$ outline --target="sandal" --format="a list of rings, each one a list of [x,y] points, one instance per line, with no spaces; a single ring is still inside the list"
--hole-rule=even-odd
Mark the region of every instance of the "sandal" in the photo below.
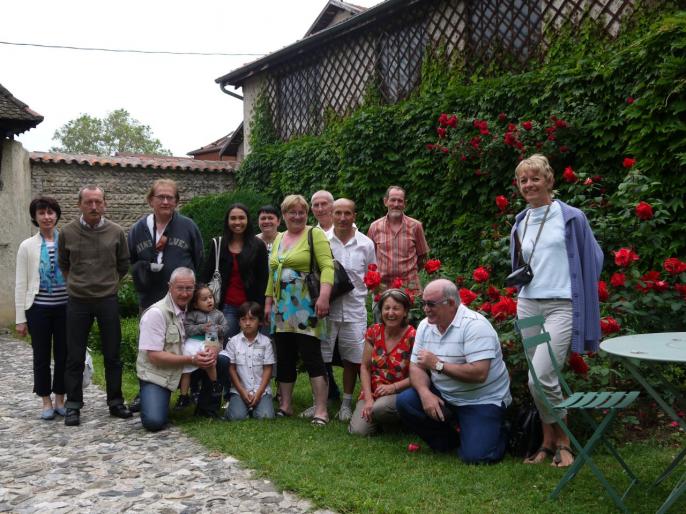
[[[554,462],[554,460],[557,454],[554,450],[548,447],[541,446],[532,454],[524,460],[524,464],[538,464],[546,460],[547,457],[552,457]],[[545,454],[543,458],[537,461],[536,458],[541,453]]]
[[[318,417],[313,417],[311,421],[311,425],[317,427],[322,427],[327,425],[329,421],[329,420],[324,418]]]
[[[280,409],[279,408],[276,414],[277,417],[291,417],[292,415],[284,410]]]
[[[556,467],[562,468],[569,467],[574,461],[575,456],[573,450],[569,446],[563,445],[559,445],[556,450],[552,465]],[[562,451],[566,451],[571,455],[572,459],[570,463],[565,465],[561,465],[562,461],[561,454]]]

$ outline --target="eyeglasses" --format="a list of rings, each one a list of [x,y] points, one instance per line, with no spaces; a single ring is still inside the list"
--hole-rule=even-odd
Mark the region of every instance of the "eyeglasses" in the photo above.
[[[166,202],[165,201],[170,203],[175,201],[176,200],[176,196],[164,195],[153,195],[155,196],[153,197],[162,202]]]
[[[420,301],[420,304],[421,308],[434,308],[439,305],[449,303],[449,299],[445,298],[444,299],[436,301]]]

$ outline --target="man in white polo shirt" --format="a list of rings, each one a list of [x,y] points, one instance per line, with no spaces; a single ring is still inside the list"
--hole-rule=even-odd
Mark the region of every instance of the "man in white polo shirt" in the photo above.
[[[509,375],[503,359],[499,340],[496,332],[488,320],[480,314],[461,305],[456,285],[445,279],[438,279],[428,284],[423,293],[423,306],[426,317],[418,327],[411,358],[410,377],[412,388],[404,391],[397,397],[397,409],[403,422],[423,439],[434,451],[449,452],[457,450],[458,456],[467,463],[493,463],[502,460],[506,447],[505,410],[511,401]]]
[[[364,337],[367,326],[366,295],[368,291],[363,279],[369,265],[376,262],[375,245],[370,239],[355,228],[354,223],[356,215],[355,203],[351,200],[342,198],[335,201],[333,207],[333,230],[329,236],[329,241],[334,258],[344,267],[355,288],[331,303],[328,319],[328,344],[322,343],[322,355],[325,363],[331,363],[336,339],[343,366],[343,397],[341,407],[337,416],[341,421],[348,422],[352,416],[352,396],[363,352]]]

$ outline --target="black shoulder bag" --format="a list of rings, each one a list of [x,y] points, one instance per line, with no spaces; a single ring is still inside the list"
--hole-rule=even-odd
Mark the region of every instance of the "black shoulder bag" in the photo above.
[[[521,247],[521,242],[517,231],[515,228],[515,242],[518,268],[505,278],[505,285],[509,287],[519,286],[520,287],[531,282],[533,278],[533,271],[530,265],[531,264],[536,246],[541,234],[542,229],[547,217],[551,204],[549,204],[546,210],[535,240],[528,263],[524,260]],[[525,237],[528,226],[528,222],[531,210],[528,211],[525,223],[524,232],[522,238]]]
[[[318,298],[320,291],[320,272],[319,267],[316,261],[316,257],[314,253],[313,244],[312,227],[308,231],[308,242],[310,254],[310,270],[304,279],[312,300]],[[354,289],[354,287],[344,267],[335,259],[333,259],[334,269],[334,283],[331,291],[330,302]]]

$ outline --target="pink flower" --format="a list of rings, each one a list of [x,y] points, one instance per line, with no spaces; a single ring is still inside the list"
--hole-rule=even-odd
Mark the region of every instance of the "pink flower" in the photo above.
[[[421,447],[419,444],[413,443],[409,443],[407,449],[408,452],[413,453],[420,451]]]
[[[587,178],[583,183],[584,185],[589,186],[593,184],[593,180],[591,178]]]

